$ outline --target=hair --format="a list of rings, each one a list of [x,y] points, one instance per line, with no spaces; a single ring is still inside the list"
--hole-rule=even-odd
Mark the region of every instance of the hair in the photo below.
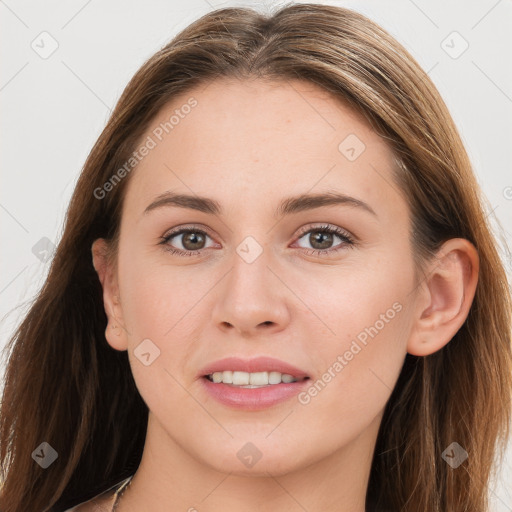
[[[299,79],[313,82],[359,113],[389,145],[396,160],[392,178],[406,200],[411,214],[410,240],[419,283],[427,277],[425,270],[444,241],[458,237],[471,241],[479,255],[479,281],[466,321],[447,345],[429,356],[406,355],[399,378],[386,405],[377,439],[366,498],[368,511],[481,512],[488,510],[488,487],[494,472],[494,456],[504,449],[510,432],[512,376],[511,323],[512,304],[506,274],[486,216],[484,199],[454,121],[433,83],[411,55],[387,32],[363,15],[345,8],[315,4],[287,4],[265,15],[250,8],[226,8],[214,10],[189,25],[142,65],[128,84],[84,164],[67,211],[64,228],[45,282],[7,345],[8,357],[0,414],[0,508],[1,512],[59,511],[95,496],[135,472],[141,460],[149,412],[135,385],[126,352],[114,351],[104,339],[107,323],[100,281],[92,264],[91,245],[98,237],[110,240],[110,260],[115,263],[123,199],[130,174],[100,200],[93,194],[123,166],[162,107],[193,88],[219,78],[279,80]],[[455,440],[470,456],[455,470],[442,460],[442,452]],[[35,463],[32,453],[46,441],[59,456],[46,470]]]

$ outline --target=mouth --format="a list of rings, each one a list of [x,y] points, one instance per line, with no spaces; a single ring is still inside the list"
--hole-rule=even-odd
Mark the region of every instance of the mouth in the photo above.
[[[291,399],[301,391],[311,377],[305,372],[294,366],[274,358],[263,357],[247,360],[235,357],[231,357],[217,361],[203,368],[198,375],[208,396],[213,398],[224,406],[250,411],[255,411],[264,409]]]
[[[202,376],[214,384],[224,384],[235,387],[250,389],[259,388],[308,380],[309,376],[301,377],[294,377],[293,375],[276,371],[249,372],[229,370],[224,370]]]

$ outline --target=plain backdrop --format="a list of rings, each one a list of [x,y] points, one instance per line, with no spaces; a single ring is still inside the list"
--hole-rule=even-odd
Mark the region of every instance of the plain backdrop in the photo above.
[[[0,285],[0,350],[4,347],[15,326],[45,279],[53,247],[59,240],[66,210],[81,167],[127,82],[143,62],[178,32],[200,16],[218,7],[247,5],[262,10],[285,2],[220,2],[211,0],[149,1],[48,0],[44,2],[0,0],[1,73],[0,78],[2,165],[0,196],[1,262]],[[510,277],[512,260],[506,249],[511,240],[512,198],[512,34],[512,2],[508,0],[439,1],[413,0],[376,1],[342,1],[321,3],[351,7],[377,21],[407,48],[429,74],[444,98],[456,122],[473,163],[478,180],[488,200],[487,210]],[[492,510],[496,512],[512,511],[512,451],[509,447],[502,470],[491,489]]]

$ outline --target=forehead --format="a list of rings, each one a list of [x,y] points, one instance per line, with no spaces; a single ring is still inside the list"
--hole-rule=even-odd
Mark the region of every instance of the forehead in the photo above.
[[[127,191],[124,208],[141,212],[154,197],[168,190],[191,194],[236,200],[244,197],[241,206],[252,200],[260,206],[283,196],[334,189],[376,201],[399,194],[392,182],[392,152],[383,139],[377,135],[363,118],[331,94],[312,83],[300,80],[280,81],[219,79],[193,89],[173,99],[160,111],[144,134],[138,147],[144,144],[150,148],[134,169]]]

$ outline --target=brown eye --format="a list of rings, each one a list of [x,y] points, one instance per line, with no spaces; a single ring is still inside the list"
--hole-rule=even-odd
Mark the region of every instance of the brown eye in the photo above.
[[[327,233],[322,231],[311,231],[309,237],[309,242],[314,249],[329,249],[333,241],[333,236],[331,233]]]
[[[198,229],[189,228],[187,229],[181,229],[171,233],[163,237],[161,242],[165,247],[168,250],[173,253],[188,255],[195,254],[194,251],[199,251],[206,248],[206,244],[207,238],[211,238],[203,231]]]
[[[312,247],[305,247],[299,243],[299,247],[306,249],[310,253],[315,253],[319,255],[333,253],[343,249],[354,247],[355,243],[354,239],[345,231],[335,226],[325,225],[326,226],[315,227],[303,232],[298,240],[306,239],[307,243]],[[338,244],[333,246],[335,239],[339,239]]]
[[[182,244],[185,250],[193,250],[202,249],[205,242],[205,238],[202,233],[196,232],[189,232],[181,235],[182,237]]]

